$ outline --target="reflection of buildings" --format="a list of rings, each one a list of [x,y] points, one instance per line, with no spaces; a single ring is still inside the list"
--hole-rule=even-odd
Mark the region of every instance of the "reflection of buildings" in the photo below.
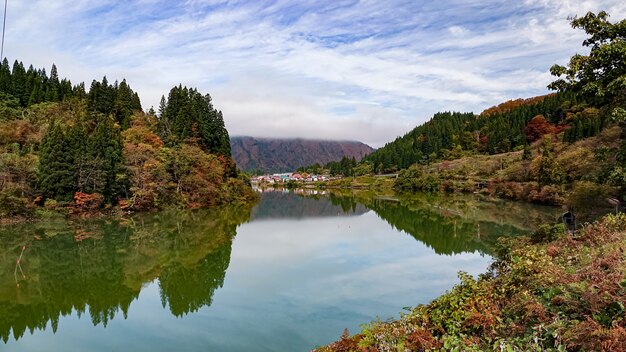
[[[353,198],[344,198],[329,196],[328,191],[305,189],[294,190],[294,192],[284,189],[274,189],[268,188],[263,194],[259,203],[252,211],[252,219],[256,220],[263,219],[324,217],[347,216],[361,215],[369,211],[367,207],[358,203]]]
[[[253,184],[252,189],[256,192],[261,194],[266,193],[276,193],[274,192],[283,193],[294,193],[300,195],[304,195],[308,196],[315,195],[325,195],[329,194],[329,190],[323,190],[307,188],[298,188],[291,190],[286,188],[276,187],[261,187]]]
[[[26,330],[45,329],[49,324],[55,332],[61,316],[73,314],[89,314],[94,325],[105,325],[121,313],[126,316],[132,301],[137,298],[143,286],[157,279],[163,303],[177,317],[211,304],[214,292],[222,286],[230,260],[232,239],[235,235],[237,226],[249,218],[249,210],[223,210],[219,212],[187,212],[172,214],[142,215],[125,222],[107,222],[84,224],[89,227],[76,229],[66,224],[52,237],[40,236],[41,240],[31,242],[21,264],[26,275],[19,280],[19,288],[13,278],[14,256],[0,256],[0,336],[6,343],[12,334],[16,340],[22,337]],[[15,233],[0,232],[0,253],[11,253],[22,246],[14,242],[20,232],[35,233],[50,232],[32,225]],[[89,233],[91,237],[76,243],[74,235],[77,231]]]

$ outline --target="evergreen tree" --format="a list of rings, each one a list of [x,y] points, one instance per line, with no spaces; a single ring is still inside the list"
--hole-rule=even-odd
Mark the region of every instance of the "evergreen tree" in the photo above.
[[[205,150],[211,153],[227,156],[231,156],[229,135],[225,127],[222,113],[213,107],[210,95],[202,95],[197,90],[179,86],[171,88],[167,101],[163,96],[159,108],[159,131],[163,140],[170,144],[175,144],[187,141],[197,143]]]
[[[130,88],[127,84],[125,78],[118,87],[115,102],[115,107],[114,112],[115,118],[117,122],[123,129],[127,129],[130,125],[130,118],[132,114],[133,106],[133,93]]]
[[[120,130],[115,124],[112,118],[102,115],[98,117],[98,123],[94,131],[89,140],[89,153],[90,157],[98,162],[96,172],[99,176],[99,179],[95,180],[95,186],[93,190],[103,195],[106,201],[114,201],[123,191],[120,186],[116,181],[118,175],[121,171],[122,153],[122,142]]]
[[[60,88],[60,84],[58,76],[57,68],[55,64],[53,64],[51,70],[51,72],[49,80],[49,90],[48,94],[46,98],[47,101],[58,101],[60,100],[60,96],[59,92]]]
[[[31,92],[28,92],[28,97],[24,98],[24,96],[26,93],[26,72],[24,68],[22,63],[16,60],[13,65],[12,74],[11,72],[12,80],[12,93],[20,102],[21,106],[26,106]]]
[[[5,57],[0,66],[0,91],[7,93],[11,93],[12,84],[11,79],[11,73],[8,60]]]
[[[46,196],[61,200],[70,200],[75,190],[76,181],[74,171],[74,151],[69,143],[63,130],[59,123],[53,122],[49,128],[43,139],[39,161],[38,177],[39,189]]]

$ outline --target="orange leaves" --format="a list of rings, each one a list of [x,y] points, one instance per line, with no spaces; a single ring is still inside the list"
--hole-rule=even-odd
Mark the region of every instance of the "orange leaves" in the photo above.
[[[164,146],[164,144],[160,137],[146,127],[140,126],[134,126],[121,133],[126,143],[137,144],[146,144],[155,148],[160,148]]]
[[[104,198],[100,193],[88,194],[80,192],[76,192],[74,195],[74,205],[77,210],[82,211],[86,211],[99,209],[102,205],[104,201]]]

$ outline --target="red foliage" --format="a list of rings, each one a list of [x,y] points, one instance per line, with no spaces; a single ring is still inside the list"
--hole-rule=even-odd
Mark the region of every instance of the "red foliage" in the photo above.
[[[223,166],[223,168],[225,172],[224,176],[227,177],[235,177],[236,175],[236,169],[237,167],[235,162],[233,158],[221,155],[217,157],[219,158],[218,159]]]
[[[483,111],[481,114],[486,116],[510,111],[517,107],[525,105],[529,105],[539,103],[545,99],[545,98],[555,94],[549,94],[547,95],[539,96],[526,99],[522,99],[510,100],[500,104],[496,106],[493,106]]]
[[[441,345],[435,338],[429,330],[423,328],[419,328],[410,334],[407,338],[405,343],[405,347],[412,351],[414,350],[418,351],[438,349],[441,348]]]
[[[343,334],[340,340],[335,342],[329,346],[333,351],[340,352],[344,352],[359,351],[360,349],[356,340],[359,335],[355,336],[356,337],[350,339],[349,334],[347,329],[345,329]]]
[[[479,138],[479,149],[482,151],[486,150],[489,142],[489,137],[485,135]]]
[[[130,210],[130,204],[128,200],[123,199],[118,202],[118,204],[121,210],[125,211]]]
[[[555,126],[547,121],[543,115],[538,115],[534,117],[524,129],[528,142],[533,142],[539,139],[544,135],[549,134],[554,134],[557,130]]]

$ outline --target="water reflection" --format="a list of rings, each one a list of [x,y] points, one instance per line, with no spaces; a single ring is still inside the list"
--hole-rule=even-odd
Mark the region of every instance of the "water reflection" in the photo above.
[[[509,202],[498,200],[487,201],[473,196],[461,195],[439,196],[420,194],[409,198],[391,199],[351,196],[364,204],[392,226],[409,234],[417,240],[431,248],[438,254],[448,255],[475,251],[485,254],[492,255],[498,238],[502,236],[515,236],[527,234],[540,224],[554,221],[558,211],[554,208],[516,202]],[[343,202],[352,197],[343,196]]]
[[[362,204],[358,203],[352,198],[345,198],[318,192],[299,190],[292,192],[285,190],[281,190],[265,189],[260,202],[258,206],[253,209],[252,214],[252,219],[256,220],[265,219],[279,219],[283,218],[297,219],[317,217],[346,216],[357,215],[361,215],[368,211],[368,208]]]
[[[214,211],[162,213],[155,215],[144,215],[125,220],[64,222],[0,229],[0,269],[0,335],[6,343],[11,333],[16,340],[22,337],[26,330],[44,329],[49,325],[56,332],[60,317],[76,312],[78,316],[88,314],[94,325],[105,325],[121,313],[126,317],[131,302],[137,298],[143,286],[159,277],[159,288],[162,302],[174,315],[179,316],[196,311],[201,307],[210,304],[215,290],[222,286],[230,260],[232,238],[238,225],[249,219],[250,209],[226,208]],[[26,248],[18,270],[15,263],[25,243]]]
[[[458,255],[453,258],[437,255],[472,252],[489,255],[498,236],[525,233],[533,224],[551,218],[554,210],[507,202],[484,202],[472,197],[447,198],[418,196],[407,199],[384,199],[363,193],[336,194],[273,192],[265,193],[256,208],[223,208],[210,211],[186,211],[139,215],[130,218],[74,221],[55,221],[0,229],[0,336],[6,344],[13,336],[15,346],[28,350],[46,350],[51,341],[61,345],[71,339],[80,323],[59,325],[59,321],[74,321],[72,316],[87,316],[95,326],[106,327],[111,336],[82,330],[85,340],[111,340],[123,333],[143,349],[178,349],[183,342],[198,349],[226,349],[251,350],[263,339],[267,350],[304,349],[333,340],[346,325],[352,329],[380,314],[384,317],[397,313],[403,306],[428,301],[451,286],[457,270],[481,272],[489,259],[477,254]],[[70,329],[69,336],[24,336],[26,331]],[[150,302],[153,291],[157,308],[159,297],[163,308],[156,312]],[[171,333],[168,341],[163,341],[162,330],[165,325]],[[25,244],[26,248],[19,268],[15,264]],[[95,349],[88,345],[77,345],[79,349]],[[399,229],[412,237],[402,235],[391,228]],[[202,310],[212,305],[210,315]]]

